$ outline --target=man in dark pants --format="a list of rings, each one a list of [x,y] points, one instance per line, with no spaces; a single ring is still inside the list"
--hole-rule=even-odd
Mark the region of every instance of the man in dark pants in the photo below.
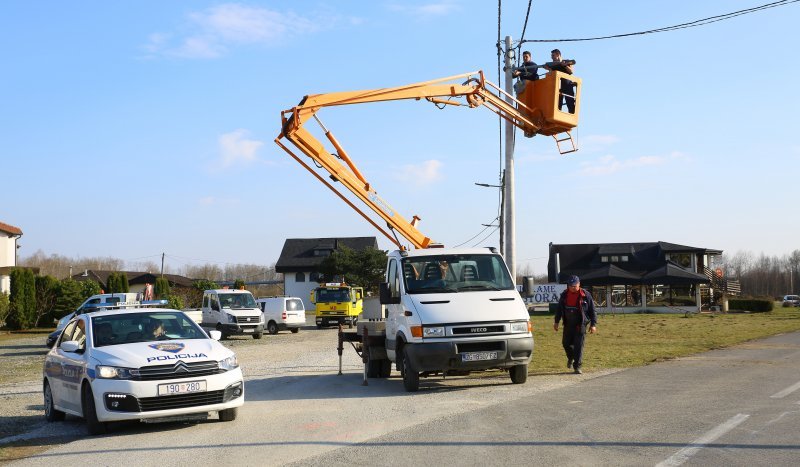
[[[575,83],[569,79],[561,78],[560,83],[558,107],[560,111],[566,103],[568,113],[575,114]],[[575,64],[575,60],[563,60],[559,49],[552,49],[551,56],[552,61],[545,65],[546,69],[573,75],[573,67]]]
[[[554,331],[558,331],[559,323],[563,317],[564,322],[562,343],[566,353],[568,368],[573,368],[575,374],[581,374],[584,340],[587,324],[590,325],[589,332],[594,334],[596,330],[597,319],[591,294],[580,287],[579,277],[574,275],[567,280],[567,288],[560,296],[554,322]]]

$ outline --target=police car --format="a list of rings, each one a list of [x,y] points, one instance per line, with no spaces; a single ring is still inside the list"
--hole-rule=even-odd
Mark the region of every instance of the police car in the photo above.
[[[138,305],[131,308],[85,312],[72,318],[46,356],[43,373],[43,388],[45,416],[49,422],[63,420],[66,413],[83,417],[91,435],[106,433],[108,422],[128,420],[151,422],[204,419],[216,411],[221,421],[232,421],[237,417],[237,409],[244,404],[243,376],[234,353],[218,342],[221,333],[210,330],[210,336],[189,317],[180,311],[162,308],[145,308]]]

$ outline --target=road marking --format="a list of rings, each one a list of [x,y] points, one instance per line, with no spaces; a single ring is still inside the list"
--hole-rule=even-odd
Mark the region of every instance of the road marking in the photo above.
[[[749,418],[749,414],[738,414],[720,425],[719,425],[691,443],[686,447],[677,452],[667,459],[656,465],[656,467],[672,467],[681,465],[706,445],[711,443],[725,434]]]
[[[800,382],[797,383],[769,397],[776,399],[782,398],[800,389]]]

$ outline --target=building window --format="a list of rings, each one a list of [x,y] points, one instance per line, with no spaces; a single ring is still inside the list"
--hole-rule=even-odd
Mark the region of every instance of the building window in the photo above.
[[[618,262],[619,262],[619,256],[611,256],[611,262],[615,263]]]
[[[596,306],[601,307],[606,307],[606,290],[605,286],[593,286],[590,288],[590,292],[592,295],[593,300]]]
[[[608,262],[608,256],[601,256],[601,262],[606,263]]]
[[[622,257],[621,255],[621,262],[628,262],[628,257],[627,255],[623,255]]]
[[[320,280],[321,276],[320,273],[316,272],[312,272],[310,275],[310,281],[316,282],[318,283],[322,282]]]
[[[299,283],[304,282],[305,282],[305,274],[302,272],[297,272],[295,276],[295,282]]]

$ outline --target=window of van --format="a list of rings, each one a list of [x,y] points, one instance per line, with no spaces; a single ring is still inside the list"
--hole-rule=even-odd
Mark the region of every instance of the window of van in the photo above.
[[[304,310],[303,304],[302,300],[298,299],[287,299],[286,302],[286,310],[289,311],[295,311]]]

